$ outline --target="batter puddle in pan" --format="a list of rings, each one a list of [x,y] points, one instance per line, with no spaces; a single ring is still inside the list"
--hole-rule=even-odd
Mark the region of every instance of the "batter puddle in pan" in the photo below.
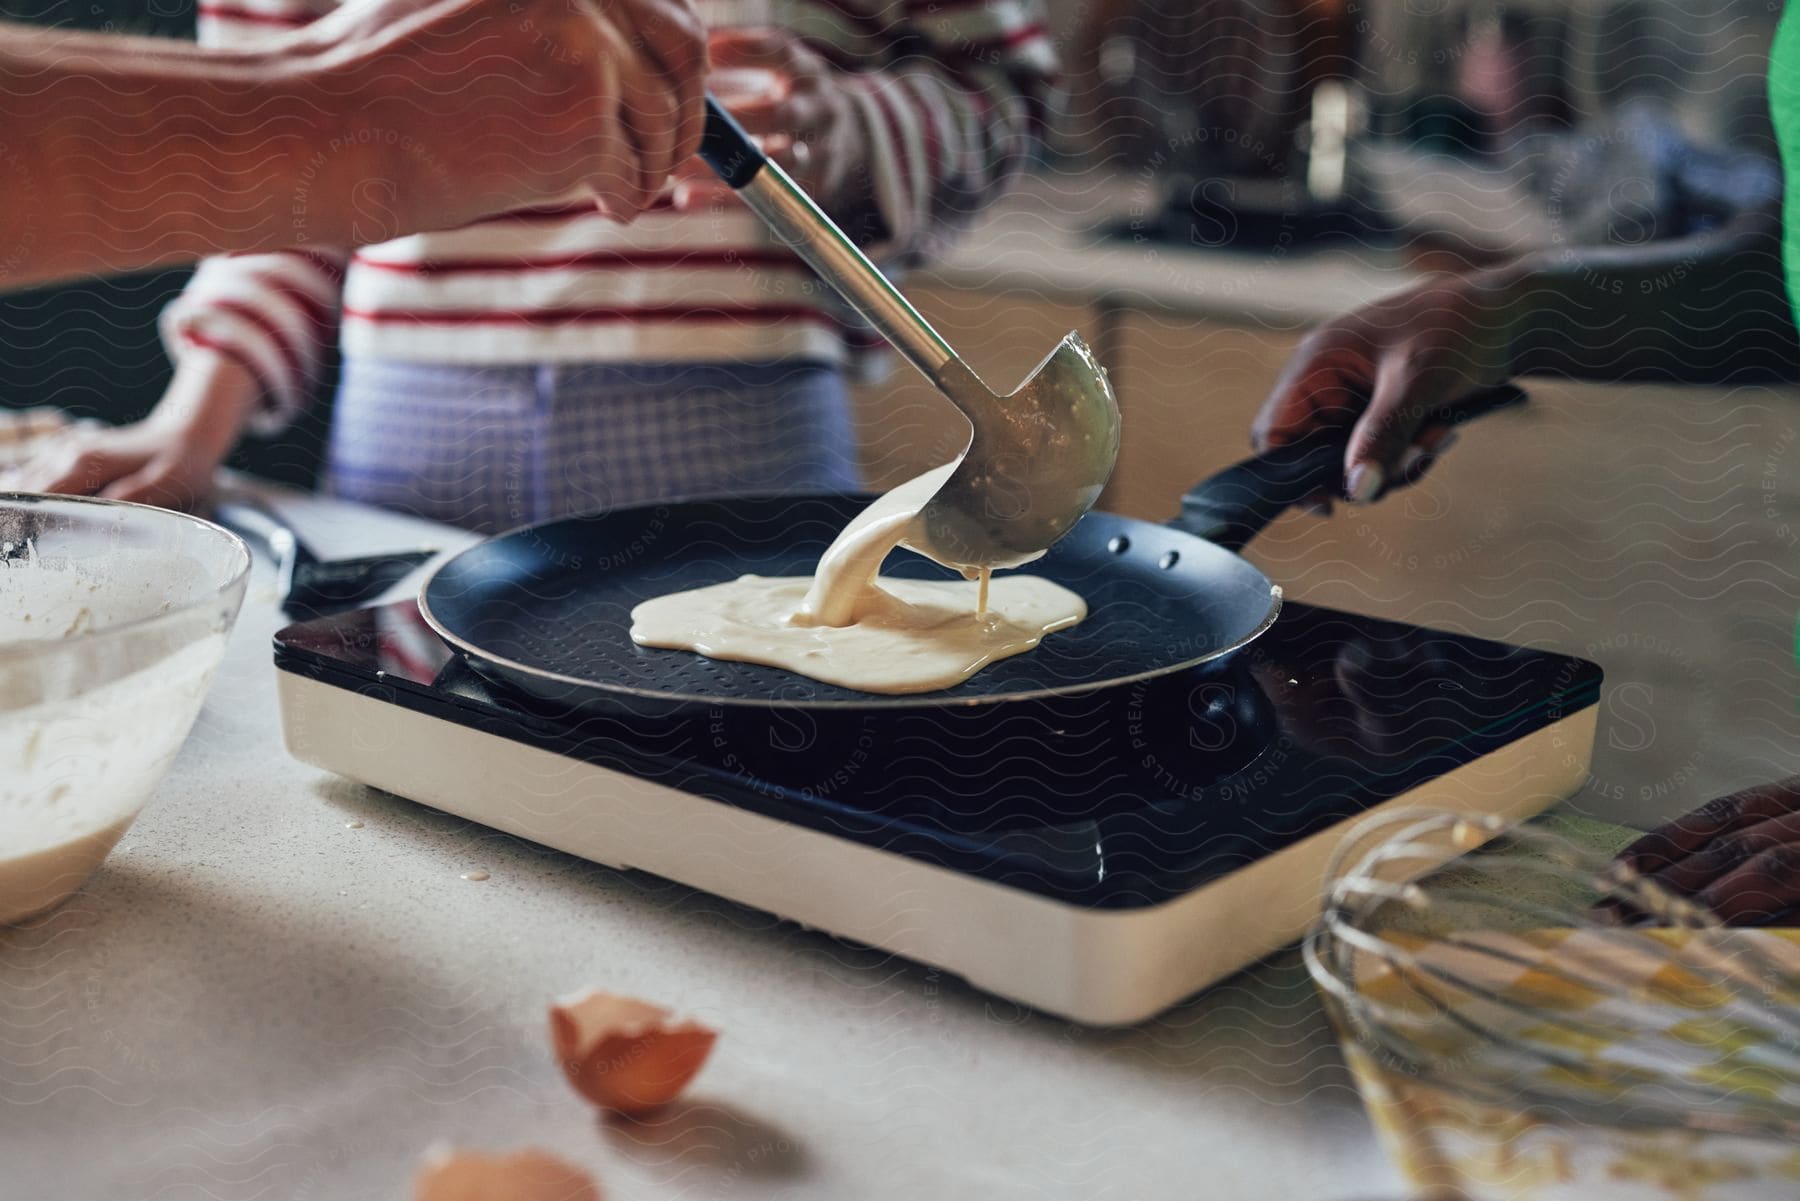
[[[956,465],[950,463],[900,485],[862,511],[825,551],[814,577],[739,576],[736,580],[650,599],[633,608],[631,636],[639,645],[693,651],[714,658],[766,664],[850,689],[895,694],[934,691],[962,682],[990,663],[1035,648],[1047,634],[1075,625],[1087,615],[1086,603],[1072,591],[1039,577],[1012,575],[992,580],[984,570],[975,581],[880,579],[876,573],[889,553],[916,533],[920,511]]]

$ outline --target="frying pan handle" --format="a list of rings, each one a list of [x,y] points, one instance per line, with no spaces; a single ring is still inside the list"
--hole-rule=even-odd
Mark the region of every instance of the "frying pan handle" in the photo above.
[[[1313,493],[1323,490],[1341,494],[1343,460],[1351,432],[1349,428],[1323,429],[1296,441],[1242,461],[1199,483],[1183,497],[1181,513],[1169,524],[1231,550],[1241,550],[1278,516]],[[1484,414],[1525,402],[1526,394],[1514,384],[1479,389],[1427,417],[1427,424],[1457,424]]]

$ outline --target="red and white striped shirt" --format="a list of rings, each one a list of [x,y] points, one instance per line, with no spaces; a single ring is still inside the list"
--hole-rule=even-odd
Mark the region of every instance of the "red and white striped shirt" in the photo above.
[[[261,433],[279,429],[306,403],[334,335],[347,355],[437,363],[846,361],[876,343],[742,205],[681,214],[664,204],[622,227],[583,202],[510,212],[459,229],[404,237],[354,250],[305,244],[288,251],[209,258],[163,316],[163,335],[173,357],[196,345],[230,354],[256,374],[265,391],[253,424]],[[870,252],[886,263],[914,262],[927,255],[1003,188],[1041,132],[1055,59],[1036,0],[702,0],[711,26],[772,25],[789,28],[844,75],[868,149],[878,207],[889,237]],[[200,0],[199,37],[206,45],[233,45],[306,23],[334,7],[337,0]]]

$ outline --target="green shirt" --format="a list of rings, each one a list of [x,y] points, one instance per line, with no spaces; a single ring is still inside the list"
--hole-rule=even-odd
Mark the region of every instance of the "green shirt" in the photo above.
[[[1769,56],[1769,103],[1786,182],[1783,204],[1783,258],[1790,304],[1794,309],[1796,320],[1800,322],[1800,4],[1789,4],[1783,14]]]

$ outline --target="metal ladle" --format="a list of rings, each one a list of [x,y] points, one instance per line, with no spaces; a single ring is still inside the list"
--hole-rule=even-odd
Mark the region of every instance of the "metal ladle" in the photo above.
[[[709,94],[700,155],[758,216],[968,418],[973,433],[954,471],[923,509],[924,544],[908,543],[946,565],[968,568],[1016,566],[1037,557],[1093,507],[1117,460],[1120,413],[1106,373],[1078,333],[1070,332],[1014,392],[1001,396],[986,385],[905,298],[777,163],[770,161],[716,99]]]

